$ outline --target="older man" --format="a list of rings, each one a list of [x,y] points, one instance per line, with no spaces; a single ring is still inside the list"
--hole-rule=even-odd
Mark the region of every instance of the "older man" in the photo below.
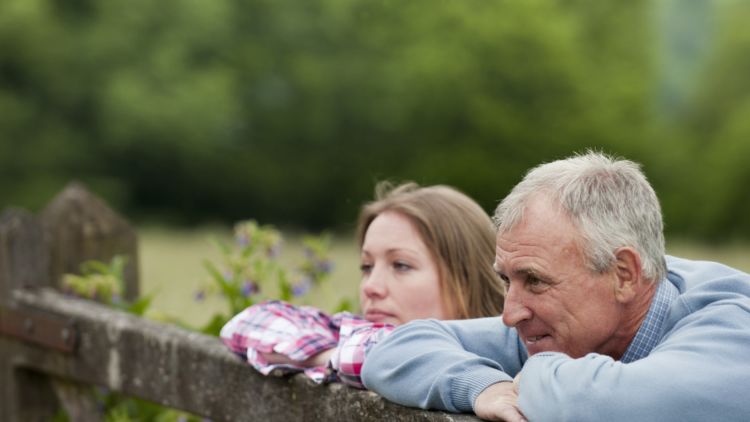
[[[750,275],[719,264],[665,257],[661,211],[654,191],[636,164],[593,152],[546,164],[533,169],[498,206],[495,217],[498,228],[494,267],[509,286],[503,317],[451,322],[421,321],[405,325],[370,350],[362,373],[365,386],[400,404],[459,412],[473,412],[485,419],[516,421],[530,420],[619,421],[750,420]]]

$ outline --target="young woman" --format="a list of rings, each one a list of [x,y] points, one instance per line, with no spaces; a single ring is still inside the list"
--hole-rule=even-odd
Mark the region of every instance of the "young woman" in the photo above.
[[[478,204],[461,192],[446,186],[420,187],[412,182],[395,187],[381,182],[376,188],[376,200],[364,205],[358,219],[357,237],[361,252],[362,279],[360,289],[360,305],[362,316],[345,313],[329,315],[313,307],[292,305],[278,301],[270,301],[249,307],[226,324],[221,331],[221,339],[231,350],[244,358],[263,374],[303,371],[316,382],[339,380],[350,385],[362,387],[359,377],[366,350],[399,325],[415,319],[459,319],[495,316],[502,313],[505,290],[503,283],[492,268],[494,257],[494,230],[491,220]]]

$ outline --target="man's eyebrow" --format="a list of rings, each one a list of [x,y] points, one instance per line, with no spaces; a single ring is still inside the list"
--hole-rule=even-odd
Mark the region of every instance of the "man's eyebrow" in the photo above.
[[[527,268],[523,268],[519,270],[521,272],[528,275],[541,276],[542,274],[539,270],[538,268],[528,267]]]
[[[529,267],[523,267],[513,270],[510,275],[511,276],[519,277],[522,276],[526,276],[541,277],[541,276],[540,272],[536,269]]]
[[[498,275],[509,278],[512,276],[518,277],[521,276],[529,277],[527,276],[539,277],[543,277],[543,274],[536,268],[530,266],[518,268],[508,273],[499,268],[500,266],[496,260],[492,265],[493,269]]]

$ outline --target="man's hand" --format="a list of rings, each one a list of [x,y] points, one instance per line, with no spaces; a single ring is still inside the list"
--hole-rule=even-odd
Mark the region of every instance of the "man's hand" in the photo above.
[[[518,407],[517,400],[517,388],[515,382],[500,382],[490,386],[480,393],[474,404],[474,410],[477,416],[483,419],[495,421],[516,422],[525,422],[527,421]]]

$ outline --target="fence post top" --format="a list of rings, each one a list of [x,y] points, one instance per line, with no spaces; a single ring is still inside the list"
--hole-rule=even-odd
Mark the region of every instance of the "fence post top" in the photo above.
[[[0,215],[0,230],[12,230],[12,228],[21,225],[26,225],[29,221],[33,221],[35,218],[32,213],[22,208],[14,207],[5,208]]]
[[[71,182],[47,204],[40,214],[42,220],[47,223],[55,224],[63,220],[69,220],[68,222],[80,222],[88,220],[93,220],[99,222],[106,222],[114,226],[128,225],[127,221],[107,205],[106,202],[88,190],[83,183],[76,181]]]

